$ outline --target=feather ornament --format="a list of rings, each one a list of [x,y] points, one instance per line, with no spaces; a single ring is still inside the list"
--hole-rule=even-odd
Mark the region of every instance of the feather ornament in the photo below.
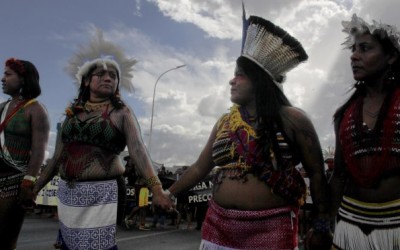
[[[308,56],[305,51],[300,42],[278,26],[269,21],[257,16],[250,16],[248,20],[245,21],[245,17],[243,17],[243,46],[241,56],[248,58],[259,66],[270,75],[277,86],[282,89],[281,83],[282,83],[286,73],[297,66],[300,63],[307,60]],[[243,6],[243,15],[245,15],[244,8]]]
[[[367,32],[371,34],[379,34],[381,39],[385,38],[387,37],[391,42],[396,49],[400,52],[400,32],[398,31],[396,26],[386,24],[373,20],[371,24],[368,23],[361,18],[354,14],[353,15],[351,21],[342,21],[343,30],[342,31],[348,34],[348,36],[343,44],[350,49],[354,44],[354,37],[357,35],[363,34]]]
[[[131,92],[133,91],[133,86],[132,82],[133,74],[133,66],[137,63],[137,59],[127,58],[125,55],[121,47],[111,42],[104,40],[104,36],[102,30],[96,29],[95,35],[92,38],[87,46],[80,46],[78,51],[71,57],[65,69],[68,74],[73,78],[78,86],[81,84],[83,78],[88,72],[93,65],[103,66],[106,70],[110,65],[116,68],[119,74],[119,81],[122,87]]]

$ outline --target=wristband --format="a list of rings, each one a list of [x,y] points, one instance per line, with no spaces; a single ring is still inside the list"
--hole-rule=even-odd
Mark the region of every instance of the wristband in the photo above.
[[[166,189],[165,191],[171,200],[174,201],[176,200],[176,197],[168,190],[170,189]]]
[[[28,180],[34,183],[35,183],[37,178],[33,176],[29,175],[25,175],[23,179],[26,180]]]
[[[157,185],[161,185],[161,183],[158,177],[158,176],[155,175],[145,180],[145,182],[148,188],[152,188],[152,187]]]

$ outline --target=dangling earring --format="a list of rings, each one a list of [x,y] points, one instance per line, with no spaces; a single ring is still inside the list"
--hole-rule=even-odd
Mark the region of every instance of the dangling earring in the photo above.
[[[357,81],[354,85],[354,86],[356,89],[361,87],[362,86],[366,85],[365,84],[365,81]]]
[[[393,70],[392,69],[392,64],[389,64],[389,69],[387,74],[388,76],[388,80],[390,81],[394,81],[395,79],[395,74]]]
[[[386,85],[390,85],[393,84],[396,79],[396,77],[395,73],[392,68],[392,64],[388,64],[388,69],[386,73],[384,82]]]
[[[120,95],[119,90],[118,88],[115,93],[115,97],[118,99],[120,99]]]
[[[23,100],[24,99],[22,94],[23,90],[23,88],[22,86],[19,90],[19,95],[18,99],[21,100]]]

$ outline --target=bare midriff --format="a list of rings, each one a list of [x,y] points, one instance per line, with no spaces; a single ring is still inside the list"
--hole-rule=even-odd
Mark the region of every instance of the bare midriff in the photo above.
[[[380,179],[379,185],[373,188],[364,188],[356,185],[350,180],[346,188],[344,195],[361,201],[373,203],[381,203],[395,200],[400,199],[400,190],[399,186],[400,182],[400,175],[393,175],[388,177]]]
[[[272,193],[272,189],[252,174],[247,174],[247,181],[231,179],[228,177],[223,178],[221,183],[215,184],[214,188],[213,199],[218,205],[227,209],[248,210],[263,210],[288,205],[288,202],[281,197]]]
[[[104,170],[99,162],[95,159],[88,163],[86,164],[90,164],[83,171],[79,177],[78,181],[99,180],[111,179],[120,176],[124,173],[125,169],[125,167],[123,166],[121,161],[118,156],[114,156],[116,157],[111,161],[108,172]],[[61,170],[61,177],[64,178],[68,179],[68,178]]]

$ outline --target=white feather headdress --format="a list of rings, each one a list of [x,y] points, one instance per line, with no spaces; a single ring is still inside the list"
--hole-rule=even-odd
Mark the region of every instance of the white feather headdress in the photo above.
[[[95,36],[92,38],[87,46],[80,46],[79,51],[71,57],[66,68],[67,73],[74,79],[79,86],[81,83],[82,79],[93,65],[103,66],[106,69],[108,64],[118,69],[121,86],[129,91],[133,91],[133,86],[131,81],[133,77],[133,67],[137,62],[137,60],[128,58],[124,55],[122,48],[110,42],[104,40],[103,33],[100,29],[96,29]]]
[[[395,48],[400,52],[400,34],[398,31],[396,26],[386,24],[378,22],[373,19],[372,24],[368,23],[361,18],[354,14],[353,15],[351,21],[342,21],[342,25],[344,29],[342,31],[348,34],[348,36],[343,44],[349,48],[354,45],[354,36],[367,32],[371,34],[379,34],[382,39],[388,37]]]

